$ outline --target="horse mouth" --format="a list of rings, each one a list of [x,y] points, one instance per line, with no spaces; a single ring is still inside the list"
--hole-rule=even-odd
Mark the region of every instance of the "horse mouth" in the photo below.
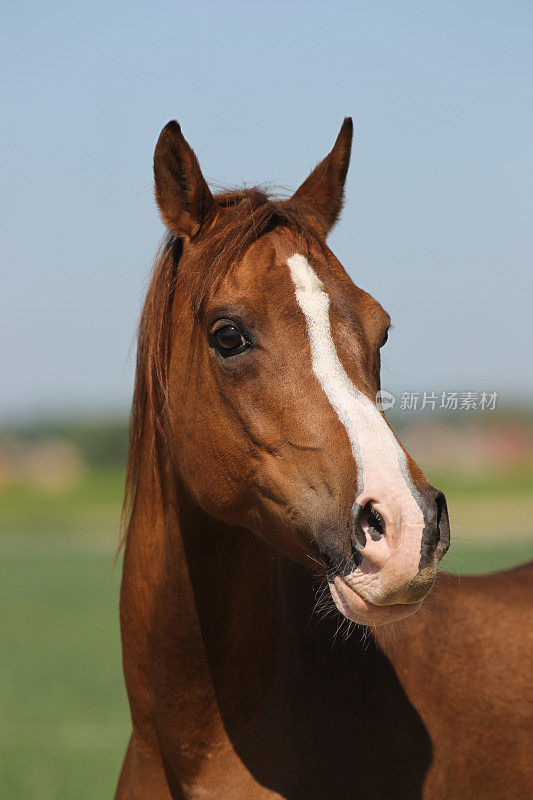
[[[334,602],[339,612],[351,621],[363,625],[376,626],[383,625],[401,620],[417,612],[424,601],[422,600],[411,603],[399,603],[388,605],[377,605],[366,599],[345,582],[341,576],[337,575],[334,579],[329,581],[329,588]]]

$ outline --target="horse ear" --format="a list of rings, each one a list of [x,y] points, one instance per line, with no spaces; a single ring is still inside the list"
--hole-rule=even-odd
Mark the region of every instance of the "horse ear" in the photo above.
[[[192,237],[197,233],[214,205],[214,200],[203,176],[197,159],[192,149],[184,138],[179,124],[175,121],[170,121],[160,134],[154,153],[155,196],[162,218],[171,233],[179,237]]]
[[[307,208],[314,216],[323,236],[327,235],[337,220],[343,205],[344,195],[344,186],[350,159],[351,147],[353,132],[353,123],[351,118],[345,118],[342,126],[332,150],[315,168],[291,198],[291,202]]]

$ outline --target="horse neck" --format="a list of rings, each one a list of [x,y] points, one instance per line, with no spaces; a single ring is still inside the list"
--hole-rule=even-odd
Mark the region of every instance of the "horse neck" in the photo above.
[[[185,489],[169,462],[160,465],[160,481],[154,468],[154,448],[147,442],[141,461],[140,478],[126,545],[125,582],[133,591],[123,591],[123,617],[127,611],[126,606],[143,598],[144,618],[135,623],[140,627],[148,627],[146,663],[159,663],[166,676],[158,676],[159,686],[167,684],[169,693],[177,691],[182,674],[184,687],[193,678],[196,685],[204,684],[206,700],[214,688],[219,705],[256,706],[279,673],[298,662],[299,637],[305,636],[314,601],[312,581],[303,571],[249,531],[214,520],[201,510]]]
[[[238,696],[242,702],[257,701],[278,669],[282,646],[289,623],[286,606],[286,580],[287,564],[265,543],[243,528],[228,526],[209,517],[181,490],[174,520],[167,533],[171,539],[180,534],[187,565],[187,577],[193,589],[196,611],[212,678],[220,701],[225,694],[229,700]]]

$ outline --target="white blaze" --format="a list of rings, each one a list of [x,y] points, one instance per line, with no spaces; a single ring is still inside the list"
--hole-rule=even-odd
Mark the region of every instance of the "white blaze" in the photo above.
[[[410,479],[404,453],[392,432],[374,403],[356,388],[348,376],[338,356],[332,336],[329,315],[329,298],[320,280],[305,257],[295,253],[288,262],[298,304],[305,316],[310,342],[313,371],[335,412],[346,430],[357,466],[359,494],[356,500],[363,506],[370,500],[374,500],[378,510],[385,507],[389,510],[388,521],[394,522],[393,528],[399,533],[400,528],[411,527],[409,542],[404,541],[403,545],[410,553],[410,560],[417,569],[420,555],[420,542],[424,524],[423,515],[415,497],[417,492]],[[392,509],[394,514],[394,520],[389,516]]]

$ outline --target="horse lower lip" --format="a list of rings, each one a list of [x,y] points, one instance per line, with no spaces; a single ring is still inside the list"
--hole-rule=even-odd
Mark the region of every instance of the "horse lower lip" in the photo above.
[[[369,601],[346,583],[341,576],[336,576],[335,580],[329,582],[331,594],[338,609],[347,618],[360,624],[378,625],[396,621],[415,613],[422,604],[422,600],[412,604],[395,604],[380,606]]]
[[[371,608],[378,608],[382,607],[378,605],[369,600],[362,595],[355,589],[353,588],[341,577],[342,585],[347,591],[349,596],[350,592],[362,601]]]

